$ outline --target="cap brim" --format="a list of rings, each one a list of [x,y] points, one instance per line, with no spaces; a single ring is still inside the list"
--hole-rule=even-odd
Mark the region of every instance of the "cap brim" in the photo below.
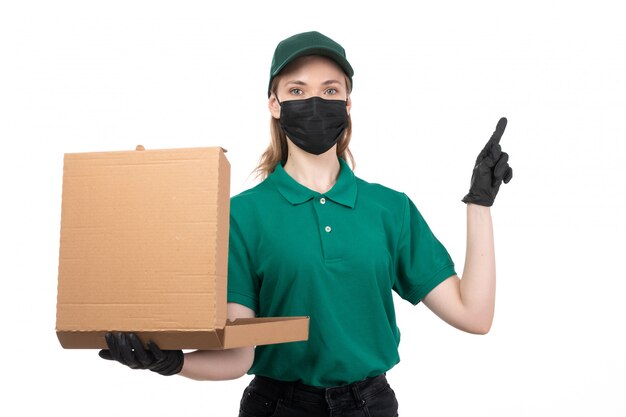
[[[272,74],[272,77],[274,77],[291,62],[303,56],[312,55],[319,55],[328,57],[335,61],[350,78],[353,74],[353,70],[348,61],[342,56],[335,51],[329,48],[317,47],[311,47],[302,49],[292,54],[281,63]]]

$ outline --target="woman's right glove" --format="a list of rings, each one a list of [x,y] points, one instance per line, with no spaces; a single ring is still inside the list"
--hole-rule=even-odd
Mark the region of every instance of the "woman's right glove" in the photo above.
[[[153,342],[148,342],[148,349],[145,349],[142,342],[135,333],[125,333],[118,332],[114,333],[106,333],[105,338],[109,349],[104,349],[99,352],[99,356],[104,359],[117,361],[133,369],[147,369],[165,376],[173,375],[179,373],[182,369],[184,361],[184,355],[182,350],[162,350]]]

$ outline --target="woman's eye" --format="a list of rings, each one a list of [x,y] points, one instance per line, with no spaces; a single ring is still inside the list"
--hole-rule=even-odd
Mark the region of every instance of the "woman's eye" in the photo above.
[[[294,95],[301,95],[303,93],[301,89],[297,88],[294,88],[290,90],[290,93]]]
[[[330,88],[325,91],[325,94],[334,95],[338,92],[337,91],[335,88]]]

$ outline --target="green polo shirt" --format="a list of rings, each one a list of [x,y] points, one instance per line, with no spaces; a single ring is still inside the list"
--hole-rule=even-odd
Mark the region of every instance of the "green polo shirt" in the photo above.
[[[228,301],[242,304],[254,310],[259,317],[294,316],[310,316],[309,341],[256,346],[254,364],[248,373],[286,381],[300,380],[305,384],[326,387],[346,384],[386,372],[400,361],[398,350],[401,334],[396,322],[392,290],[404,299],[415,305],[443,280],[455,274],[453,262],[443,245],[437,240],[413,203],[405,194],[357,178],[344,160],[340,159],[341,168],[336,184],[328,192],[321,194],[298,183],[278,164],[274,172],[258,185],[233,197],[231,203],[228,278]]]

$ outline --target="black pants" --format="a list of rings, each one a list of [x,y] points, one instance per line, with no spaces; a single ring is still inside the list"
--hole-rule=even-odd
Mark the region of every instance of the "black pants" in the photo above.
[[[388,383],[385,374],[375,376],[346,385],[326,388],[315,387],[296,382],[286,382],[256,375],[245,389],[241,400],[239,417],[398,417],[398,404],[395,393]]]

